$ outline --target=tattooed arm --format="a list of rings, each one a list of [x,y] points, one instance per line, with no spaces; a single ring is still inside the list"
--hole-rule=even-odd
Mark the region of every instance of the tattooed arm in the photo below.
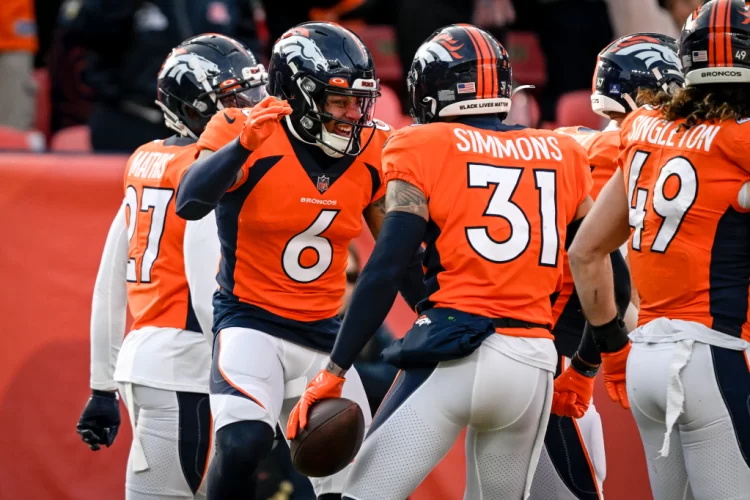
[[[403,282],[414,256],[420,248],[424,237],[429,216],[426,197],[417,187],[399,180],[388,182],[385,199],[385,215],[371,256],[362,272],[331,355],[330,371],[335,374],[339,374],[350,367],[357,355],[384,321],[394,302],[399,286]],[[425,295],[422,287],[420,299]]]
[[[426,197],[422,191],[413,185],[401,180],[393,180],[388,183],[385,200],[385,212],[389,213],[398,211],[410,213],[420,216],[426,221],[429,220],[429,215]]]

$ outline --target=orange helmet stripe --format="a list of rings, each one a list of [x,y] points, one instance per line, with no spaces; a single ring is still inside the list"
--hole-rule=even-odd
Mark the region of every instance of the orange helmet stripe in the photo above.
[[[733,57],[730,30],[724,29],[724,34],[723,36],[725,48],[725,61],[727,65],[732,66],[733,64]],[[732,3],[730,0],[726,0],[726,10],[724,22],[724,27],[731,27],[730,15],[731,17],[731,7]]]
[[[716,66],[716,38],[714,32],[715,23],[717,7],[717,2],[712,4],[709,20],[709,36],[710,38],[709,43],[708,66],[711,67]]]
[[[499,94],[499,88],[496,63],[497,65],[497,59],[489,39],[487,37],[483,32],[477,30],[477,34],[486,45],[489,55],[489,67],[490,83],[489,87],[490,91],[489,95],[485,95],[485,97],[494,98]]]
[[[480,47],[483,53],[483,57],[480,63],[483,76],[483,83],[484,87],[482,95],[476,96],[479,98],[486,98],[490,97],[494,89],[493,65],[491,64],[492,56],[492,52],[486,39],[480,31],[472,26],[467,30],[477,39],[477,43]]]
[[[481,69],[483,58],[480,49],[479,45],[467,27],[469,25],[459,25],[464,29],[468,35],[474,47],[477,57],[478,65],[477,78],[478,80],[476,84],[477,88],[477,96],[478,98],[481,91],[483,94],[483,73]]]
[[[717,14],[715,19],[716,25],[719,29],[714,31],[714,35],[716,39],[716,62],[717,66],[724,66],[726,62],[726,57],[725,40],[723,30],[725,18],[725,14],[728,9],[728,0],[719,0],[716,2],[717,6]]]

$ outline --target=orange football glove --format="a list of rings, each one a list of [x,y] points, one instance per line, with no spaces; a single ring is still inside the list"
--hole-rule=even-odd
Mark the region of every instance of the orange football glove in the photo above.
[[[554,381],[554,390],[552,406],[552,412],[557,415],[563,417],[581,418],[588,409],[593,394],[595,378],[587,376],[582,374],[571,366],[568,366]]]
[[[217,151],[230,142],[239,136],[242,131],[249,109],[244,114],[242,108],[227,108],[215,114],[209,121],[197,142],[198,150],[204,150]]]
[[[608,353],[601,353],[604,382],[607,393],[612,400],[620,403],[623,408],[630,409],[625,383],[626,379],[626,369],[627,359],[631,349],[631,344],[629,341],[622,349],[616,352]]]
[[[324,369],[320,371],[312,381],[308,385],[300,400],[295,406],[290,415],[287,426],[287,439],[291,440],[295,438],[299,427],[303,429],[307,426],[309,408],[316,402],[323,399],[334,398],[340,398],[345,378],[334,375]]]
[[[242,146],[251,151],[256,151],[263,142],[281,127],[280,121],[283,116],[288,115],[292,113],[292,109],[286,101],[282,101],[272,96],[268,96],[262,100],[259,104],[249,110],[245,109],[242,111],[248,115],[240,134],[240,142]]]

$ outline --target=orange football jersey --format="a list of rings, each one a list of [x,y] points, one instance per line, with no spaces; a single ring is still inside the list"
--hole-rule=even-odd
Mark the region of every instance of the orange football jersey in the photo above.
[[[617,170],[617,159],[620,143],[619,130],[603,131],[598,131],[584,127],[562,127],[554,131],[569,135],[586,149],[589,161],[593,183],[590,195],[595,199],[603,187]],[[569,268],[567,252],[563,252],[563,287],[553,306],[553,318],[556,325],[563,314],[573,294],[574,288],[573,278]],[[567,330],[575,330],[580,336],[584,321],[578,300],[571,304],[576,310],[570,312],[576,316],[576,321],[571,321],[571,325],[559,325]]]
[[[366,150],[357,157],[347,156],[337,159],[330,158],[317,146],[304,145],[282,126],[252,154],[242,168],[242,178],[222,199],[216,210],[222,253],[218,282],[222,290],[243,303],[250,304],[285,319],[303,322],[313,322],[335,317],[342,303],[349,244],[362,230],[362,215],[365,208],[384,194],[380,158],[383,146],[391,129],[378,121],[378,127],[361,133],[365,142],[374,134]],[[198,143],[200,149],[218,150],[240,133],[245,116],[240,109],[228,109],[214,116]]]
[[[177,328],[201,332],[189,299],[189,290],[184,268],[183,245],[186,222],[175,214],[175,194],[182,175],[194,160],[196,153],[195,140],[174,137],[169,139],[150,142],[136,150],[128,161],[125,171],[124,183],[129,246],[129,256],[127,270],[128,305],[134,320],[133,331],[148,326]]]
[[[549,131],[503,125],[500,131],[481,129],[458,123],[434,123],[400,129],[389,141],[383,153],[383,167],[386,181],[403,180],[420,188],[428,199],[430,218],[426,240],[426,278],[429,301],[436,307],[447,307],[492,318],[506,318],[552,326],[550,296],[560,289],[562,281],[562,254],[567,228],[579,206],[589,194],[592,182],[586,152],[570,137]],[[539,328],[502,330],[510,335],[549,337],[549,331]]]
[[[700,123],[686,130],[677,128],[684,120],[669,122],[663,120],[658,110],[645,108],[632,113],[623,123],[621,131],[621,147],[618,163],[623,172],[630,207],[629,214],[630,225],[629,254],[632,277],[641,297],[639,326],[660,317],[698,322],[723,333],[750,340],[750,325],[748,321],[748,302],[750,279],[750,213],[739,205],[738,195],[743,185],[750,180],[750,125],[747,119]]]
[[[38,50],[38,37],[35,10],[35,4],[33,0],[4,0],[2,9],[0,9],[0,50],[5,51],[27,51],[33,53]]]
[[[594,200],[603,187],[617,170],[617,159],[620,143],[619,130],[598,131],[584,127],[565,127],[556,129],[555,131],[569,135],[582,145],[587,152],[593,181],[593,186],[590,194]]]

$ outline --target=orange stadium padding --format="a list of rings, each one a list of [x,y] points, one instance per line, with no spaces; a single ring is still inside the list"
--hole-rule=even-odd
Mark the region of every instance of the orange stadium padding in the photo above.
[[[122,198],[122,175],[126,158],[88,155],[41,155],[0,153],[0,230],[5,238],[0,248],[0,272],[5,290],[0,305],[0,426],[3,430],[0,449],[0,500],[114,500],[124,498],[124,474],[131,433],[125,409],[119,435],[113,447],[95,453],[88,450],[75,432],[75,425],[88,396],[89,360],[89,319],[92,288],[108,228]],[[605,425],[608,476],[604,490],[608,500],[650,499],[642,447],[631,415],[609,401],[600,384],[595,397]],[[460,440],[436,469],[410,498],[414,500],[461,500],[465,475],[463,444]],[[398,334],[403,334],[415,317],[400,299],[387,319],[390,327]],[[359,248],[367,254],[372,247],[372,238],[367,235],[357,241]]]
[[[87,153],[92,151],[91,138],[90,129],[88,125],[77,125],[65,128],[55,133],[52,137],[50,143],[50,151],[55,152],[70,152]]]

